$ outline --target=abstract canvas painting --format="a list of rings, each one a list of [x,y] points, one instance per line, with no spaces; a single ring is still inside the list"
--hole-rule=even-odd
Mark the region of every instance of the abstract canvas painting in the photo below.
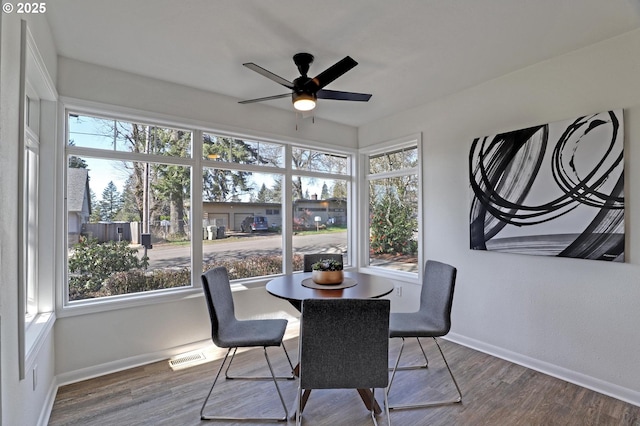
[[[625,230],[624,222],[623,115],[622,110],[614,110],[577,118],[474,139],[469,153],[469,170],[471,193],[470,218],[470,249],[477,250],[624,262]]]

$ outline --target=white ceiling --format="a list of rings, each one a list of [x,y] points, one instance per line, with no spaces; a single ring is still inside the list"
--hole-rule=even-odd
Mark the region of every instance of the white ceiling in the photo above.
[[[428,102],[558,55],[566,53],[638,28],[640,24],[640,0],[264,0],[55,0],[47,3],[46,16],[51,27],[59,55],[227,95],[241,100],[286,93],[287,89],[242,66],[246,62],[253,62],[290,81],[299,76],[291,57],[298,52],[311,52],[316,58],[308,74],[312,77],[348,54],[360,64],[329,85],[326,89],[373,93],[369,103],[320,100],[315,111],[317,117],[357,126],[408,108]],[[290,98],[257,104],[292,110]]]

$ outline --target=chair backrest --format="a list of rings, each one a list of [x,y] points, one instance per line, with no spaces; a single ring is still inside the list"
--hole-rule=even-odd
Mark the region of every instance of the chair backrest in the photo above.
[[[451,314],[457,269],[451,265],[432,260],[428,260],[425,265],[423,279],[423,283],[421,291],[420,312],[427,316],[432,324],[437,325],[438,331],[442,336],[448,333],[451,327]]]
[[[308,299],[303,301],[302,308],[300,339],[300,385],[302,389],[378,388],[385,388],[388,383],[388,363],[389,321],[390,301],[385,299]]]
[[[226,325],[236,321],[235,314],[234,304],[227,271],[225,267],[215,267],[205,272],[201,277],[212,328],[212,338],[215,344],[220,344],[219,333],[220,329]]]
[[[304,267],[303,272],[312,272],[312,265],[317,262],[321,260],[328,259],[338,261],[342,263],[343,262],[343,258],[342,254],[338,253],[318,253],[314,254],[308,254],[304,255]]]

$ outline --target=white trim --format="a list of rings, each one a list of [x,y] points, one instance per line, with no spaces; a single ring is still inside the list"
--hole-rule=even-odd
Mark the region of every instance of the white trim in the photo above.
[[[620,400],[640,407],[640,392],[627,388],[572,370],[567,369],[556,365],[520,354],[515,352],[455,333],[449,333],[445,339],[476,350],[557,378]]]
[[[175,347],[165,349],[156,352],[138,355],[72,371],[57,375],[58,386],[62,386],[122,371],[160,361],[166,360],[176,355],[186,352],[198,350],[212,345],[211,339],[207,339],[201,341]]]
[[[56,394],[59,387],[57,377],[54,376],[51,382],[45,398],[44,402],[41,407],[40,414],[37,421],[36,426],[47,426],[49,422],[50,417],[55,401]]]
[[[27,44],[27,48],[30,55],[27,55],[27,66],[32,67],[36,71],[35,75],[33,72],[29,72],[30,80],[34,87],[38,95],[41,100],[56,101],[58,98],[58,94],[54,83],[46,69],[45,63],[37,47],[35,40],[28,27],[26,28]]]
[[[73,302],[69,303],[57,312],[57,318],[63,318],[81,315],[93,314],[98,312],[102,312],[118,310],[141,306],[148,306],[154,304],[160,304],[174,302],[203,296],[201,288],[183,287],[129,294],[114,296],[110,296]],[[199,274],[195,275],[199,278]]]

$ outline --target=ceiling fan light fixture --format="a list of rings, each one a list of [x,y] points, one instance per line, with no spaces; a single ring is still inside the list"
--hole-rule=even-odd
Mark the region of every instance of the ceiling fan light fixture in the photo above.
[[[316,98],[315,94],[307,93],[303,92],[299,93],[294,92],[292,95],[294,108],[299,111],[310,111],[314,109],[316,105]]]

